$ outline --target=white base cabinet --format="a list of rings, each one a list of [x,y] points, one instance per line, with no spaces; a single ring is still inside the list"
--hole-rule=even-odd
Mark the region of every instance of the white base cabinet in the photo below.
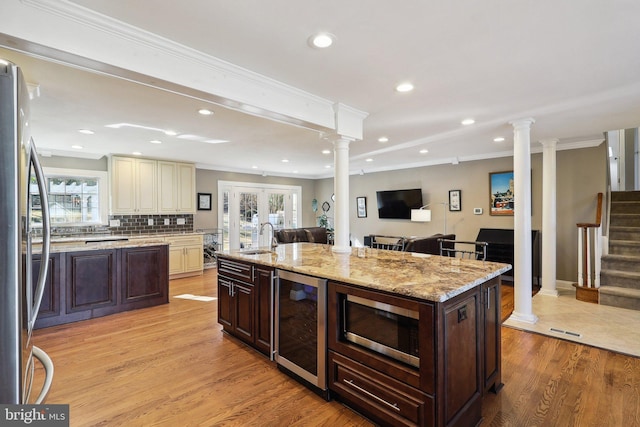
[[[170,278],[184,277],[203,274],[203,235],[189,235],[187,236],[175,236],[165,237],[165,241],[169,244],[169,274]]]

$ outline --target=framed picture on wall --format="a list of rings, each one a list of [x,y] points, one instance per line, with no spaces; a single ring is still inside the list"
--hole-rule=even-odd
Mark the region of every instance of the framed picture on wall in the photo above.
[[[506,171],[504,172],[499,172],[489,173],[490,203],[490,215],[499,216],[514,216],[514,175],[513,171]]]
[[[449,211],[461,211],[461,190],[450,190],[449,193]]]
[[[359,218],[363,218],[367,217],[366,202],[366,197],[358,197],[356,198],[357,206],[357,217]]]
[[[197,203],[198,201],[197,208],[199,210],[210,210],[212,209],[211,204],[211,200],[212,194],[210,193],[198,193],[197,196]]]

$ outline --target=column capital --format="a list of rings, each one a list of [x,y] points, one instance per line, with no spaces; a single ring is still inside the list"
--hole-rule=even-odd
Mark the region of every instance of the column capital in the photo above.
[[[530,128],[533,123],[535,123],[535,119],[530,117],[529,118],[525,118],[511,121],[508,123],[512,125],[514,129],[517,129]]]
[[[548,147],[552,147],[556,146],[559,141],[559,139],[555,138],[551,138],[547,139],[543,139],[539,140],[539,143],[545,147],[550,146]]]

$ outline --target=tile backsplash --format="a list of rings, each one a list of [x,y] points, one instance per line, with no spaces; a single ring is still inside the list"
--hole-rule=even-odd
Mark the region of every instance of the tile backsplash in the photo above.
[[[117,215],[109,216],[109,224],[113,221],[119,221],[120,226],[75,226],[51,225],[51,231],[53,236],[68,236],[94,234],[106,235],[137,235],[174,233],[193,232],[193,214],[174,214],[172,215]],[[36,235],[41,233],[41,229],[33,229]]]
[[[119,235],[151,234],[162,233],[170,233],[193,232],[193,214],[174,214],[170,215],[117,215],[109,216],[109,221],[118,220],[121,226],[115,227],[107,227],[112,234]]]

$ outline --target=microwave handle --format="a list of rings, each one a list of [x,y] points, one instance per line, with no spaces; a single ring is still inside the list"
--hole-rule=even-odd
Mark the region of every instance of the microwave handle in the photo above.
[[[347,332],[346,316],[347,304],[347,300],[346,295],[345,297],[342,301],[343,305],[342,314],[342,319],[343,333],[346,334]]]

